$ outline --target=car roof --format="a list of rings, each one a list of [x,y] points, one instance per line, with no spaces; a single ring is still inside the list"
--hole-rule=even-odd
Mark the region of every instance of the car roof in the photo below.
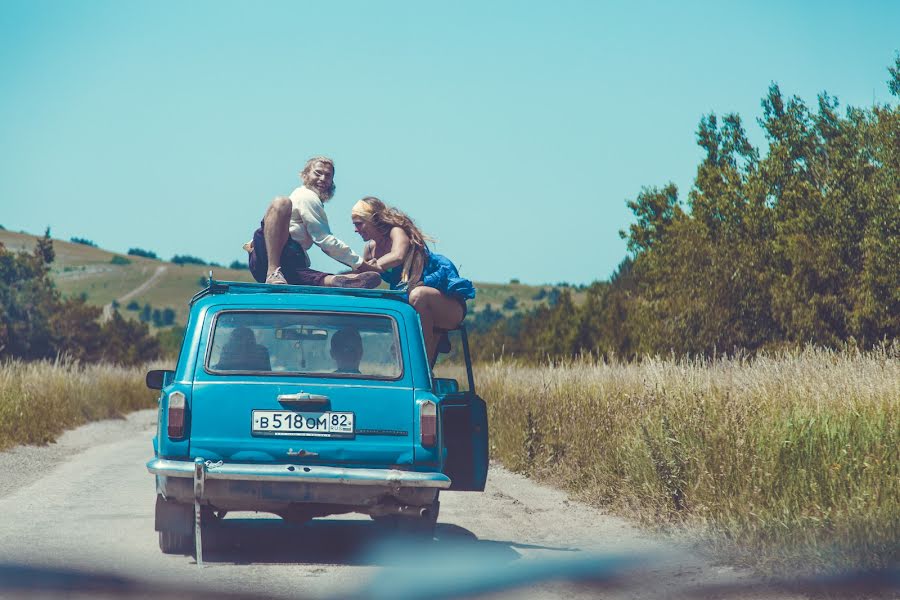
[[[408,295],[404,292],[385,289],[363,289],[311,286],[222,281],[215,281],[210,276],[208,286],[193,296],[189,303],[191,307],[201,299],[215,296],[217,300],[233,301],[243,303],[249,300],[249,296],[256,296],[252,299],[263,305],[269,305],[289,301],[291,296],[317,296],[316,300],[328,302],[328,296],[338,306],[348,305],[348,301],[359,306],[358,299],[366,299],[372,301],[364,303],[371,307],[383,306],[389,302],[400,302],[408,305]]]

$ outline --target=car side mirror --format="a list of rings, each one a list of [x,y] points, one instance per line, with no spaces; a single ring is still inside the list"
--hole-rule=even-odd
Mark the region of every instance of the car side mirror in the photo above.
[[[146,375],[145,381],[148,388],[159,390],[171,383],[174,378],[174,370],[151,370]]]
[[[436,396],[444,396],[450,394],[459,392],[459,385],[457,380],[449,378],[434,378],[433,383],[433,391]]]

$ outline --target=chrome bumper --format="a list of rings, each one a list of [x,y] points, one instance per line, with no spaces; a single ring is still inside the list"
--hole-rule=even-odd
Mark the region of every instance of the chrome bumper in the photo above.
[[[377,486],[448,489],[451,484],[451,479],[442,473],[432,473],[405,471],[389,469],[344,468],[310,465],[225,463],[205,461],[205,476],[206,480],[259,481],[313,483],[364,486]],[[195,466],[194,461],[183,461],[155,458],[146,463],[148,471],[155,475],[167,477],[193,478]]]

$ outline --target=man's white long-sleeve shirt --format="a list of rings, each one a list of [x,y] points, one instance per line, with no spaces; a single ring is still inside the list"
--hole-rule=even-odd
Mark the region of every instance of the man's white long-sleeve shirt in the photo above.
[[[295,189],[290,195],[292,207],[289,230],[291,237],[307,251],[315,244],[330,257],[352,268],[358,267],[363,261],[350,247],[331,233],[324,205],[314,190],[302,186]]]

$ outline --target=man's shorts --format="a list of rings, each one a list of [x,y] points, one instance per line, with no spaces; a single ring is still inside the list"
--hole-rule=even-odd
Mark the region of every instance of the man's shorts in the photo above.
[[[328,274],[310,269],[310,262],[307,254],[299,243],[289,236],[281,254],[281,270],[287,283],[294,285],[303,285],[322,286]],[[268,260],[263,221],[253,235],[253,248],[249,254],[248,263],[251,273],[257,282],[262,283],[266,281],[268,266]]]

